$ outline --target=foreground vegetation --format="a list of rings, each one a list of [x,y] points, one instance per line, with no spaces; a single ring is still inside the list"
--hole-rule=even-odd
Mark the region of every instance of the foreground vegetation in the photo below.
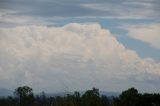
[[[74,94],[69,94],[65,96],[61,97],[62,96],[52,97],[47,97],[43,91],[41,95],[34,95],[32,91],[33,91],[32,88],[31,88],[27,86],[22,86],[24,87],[19,87],[15,90],[14,94],[16,95],[14,97],[0,98],[0,106],[160,106],[160,94],[144,94],[138,93],[138,92],[135,88],[131,88],[127,90],[122,92],[118,97],[108,97],[104,95],[100,95],[98,89],[94,88],[90,90],[88,90],[83,94],[82,95],[78,92],[74,92]]]

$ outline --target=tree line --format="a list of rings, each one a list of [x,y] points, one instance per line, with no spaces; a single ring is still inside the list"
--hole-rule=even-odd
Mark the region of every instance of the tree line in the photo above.
[[[54,97],[50,96],[51,97],[46,96],[44,92],[43,92],[39,95],[34,95],[33,93],[33,89],[27,86],[21,86],[23,87],[19,87],[14,91],[15,96],[3,97],[0,98],[0,106],[160,106],[160,94],[156,93],[152,94],[147,93],[143,94],[139,93],[137,89],[133,88],[129,88],[129,89],[122,92],[119,96],[115,97],[108,97],[105,95],[100,95],[99,90],[95,88],[90,89],[92,90],[87,90],[84,94],[80,94],[78,91],[74,92],[74,94],[68,94],[65,96],[58,96]]]

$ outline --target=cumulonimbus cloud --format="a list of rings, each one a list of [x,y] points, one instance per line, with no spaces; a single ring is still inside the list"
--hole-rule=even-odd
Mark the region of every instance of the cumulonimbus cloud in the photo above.
[[[117,91],[125,89],[129,87],[134,86],[142,90],[154,91],[158,91],[160,87],[156,82],[160,82],[160,64],[155,62],[152,58],[147,58],[143,59],[139,57],[135,51],[126,49],[121,43],[117,41],[115,37],[114,38],[108,29],[102,29],[100,25],[96,24],[82,24],[72,23],[61,27],[34,26],[23,26],[11,28],[0,28],[0,85],[7,87],[14,87],[26,84],[32,86],[36,89],[40,90],[45,89],[49,91],[76,90],[81,90],[90,88],[94,86],[99,88],[102,90],[110,90]]]

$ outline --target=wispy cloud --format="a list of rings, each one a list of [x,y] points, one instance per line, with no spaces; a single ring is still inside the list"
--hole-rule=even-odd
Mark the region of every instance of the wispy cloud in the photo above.
[[[146,2],[129,2],[125,1],[127,2],[121,2],[118,4],[110,2],[112,3],[95,3],[83,4],[82,6],[86,8],[103,12],[103,15],[101,16],[120,18],[124,19],[123,18],[135,19],[139,19],[154,18],[158,18],[159,14],[155,14],[154,5],[154,4]]]
[[[131,38],[142,41],[142,42],[146,42],[146,43],[150,44],[150,46],[155,48],[160,49],[160,34],[159,36],[160,32],[160,24],[152,24],[148,25],[135,25],[125,26],[124,29],[126,29],[128,32],[128,36]]]
[[[43,25],[45,24],[46,26],[47,22],[48,21],[46,21],[41,17],[35,17],[37,16],[33,17],[28,15],[29,16],[25,15],[16,15],[19,14],[19,11],[10,10],[2,9],[0,11],[0,27],[6,27],[10,26],[13,27],[23,25]]]
[[[80,0],[75,1],[71,0],[58,0],[60,1],[54,0],[45,0],[47,1],[41,0],[26,0],[28,1],[22,0],[23,1],[15,0],[10,1],[4,0],[6,1],[0,1],[0,10],[2,10],[15,11],[14,15],[16,15],[16,17],[32,17],[35,19],[40,18],[44,20],[45,20],[51,17],[61,17],[65,18],[72,17],[108,17],[117,18],[128,19],[126,18],[133,19],[154,19],[158,20],[160,16],[159,10],[160,10],[159,4],[160,4],[159,0],[137,0],[133,1],[123,0],[114,1],[106,0],[86,0],[88,1]],[[8,17],[4,17],[7,19],[11,17],[9,16],[14,14],[12,13],[7,13]],[[20,21],[23,19],[19,19]]]

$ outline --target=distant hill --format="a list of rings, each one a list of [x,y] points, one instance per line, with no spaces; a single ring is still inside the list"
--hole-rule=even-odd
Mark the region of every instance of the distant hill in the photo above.
[[[111,92],[103,91],[98,92],[101,94],[99,95],[104,95],[110,97],[111,96],[115,96],[116,97],[120,95],[120,93],[116,92]]]
[[[0,88],[0,97],[14,96],[13,95],[13,91],[3,88]],[[74,92],[58,92],[56,93],[46,93],[44,94],[48,97],[55,96],[53,97],[60,96],[66,96],[68,94],[74,94]],[[104,95],[109,97],[113,96],[117,97],[115,96],[119,96],[120,93],[116,92],[111,92],[103,91],[98,92],[101,94],[99,95]],[[84,91],[80,91],[80,94],[83,95],[84,93]],[[42,93],[36,93],[38,94],[34,94],[36,95],[40,95]]]
[[[2,97],[13,96],[13,91],[3,88],[0,88],[0,97]]]
[[[60,92],[58,93],[46,93],[44,94],[48,97],[55,96],[53,97],[60,96],[66,96],[68,94],[75,94],[72,92]],[[109,97],[114,96],[115,97],[119,96],[120,93],[116,92],[111,92],[103,91],[98,92],[101,94],[99,95],[104,95]],[[79,93],[82,95],[85,93],[82,91]],[[38,95],[40,95],[39,93]]]

